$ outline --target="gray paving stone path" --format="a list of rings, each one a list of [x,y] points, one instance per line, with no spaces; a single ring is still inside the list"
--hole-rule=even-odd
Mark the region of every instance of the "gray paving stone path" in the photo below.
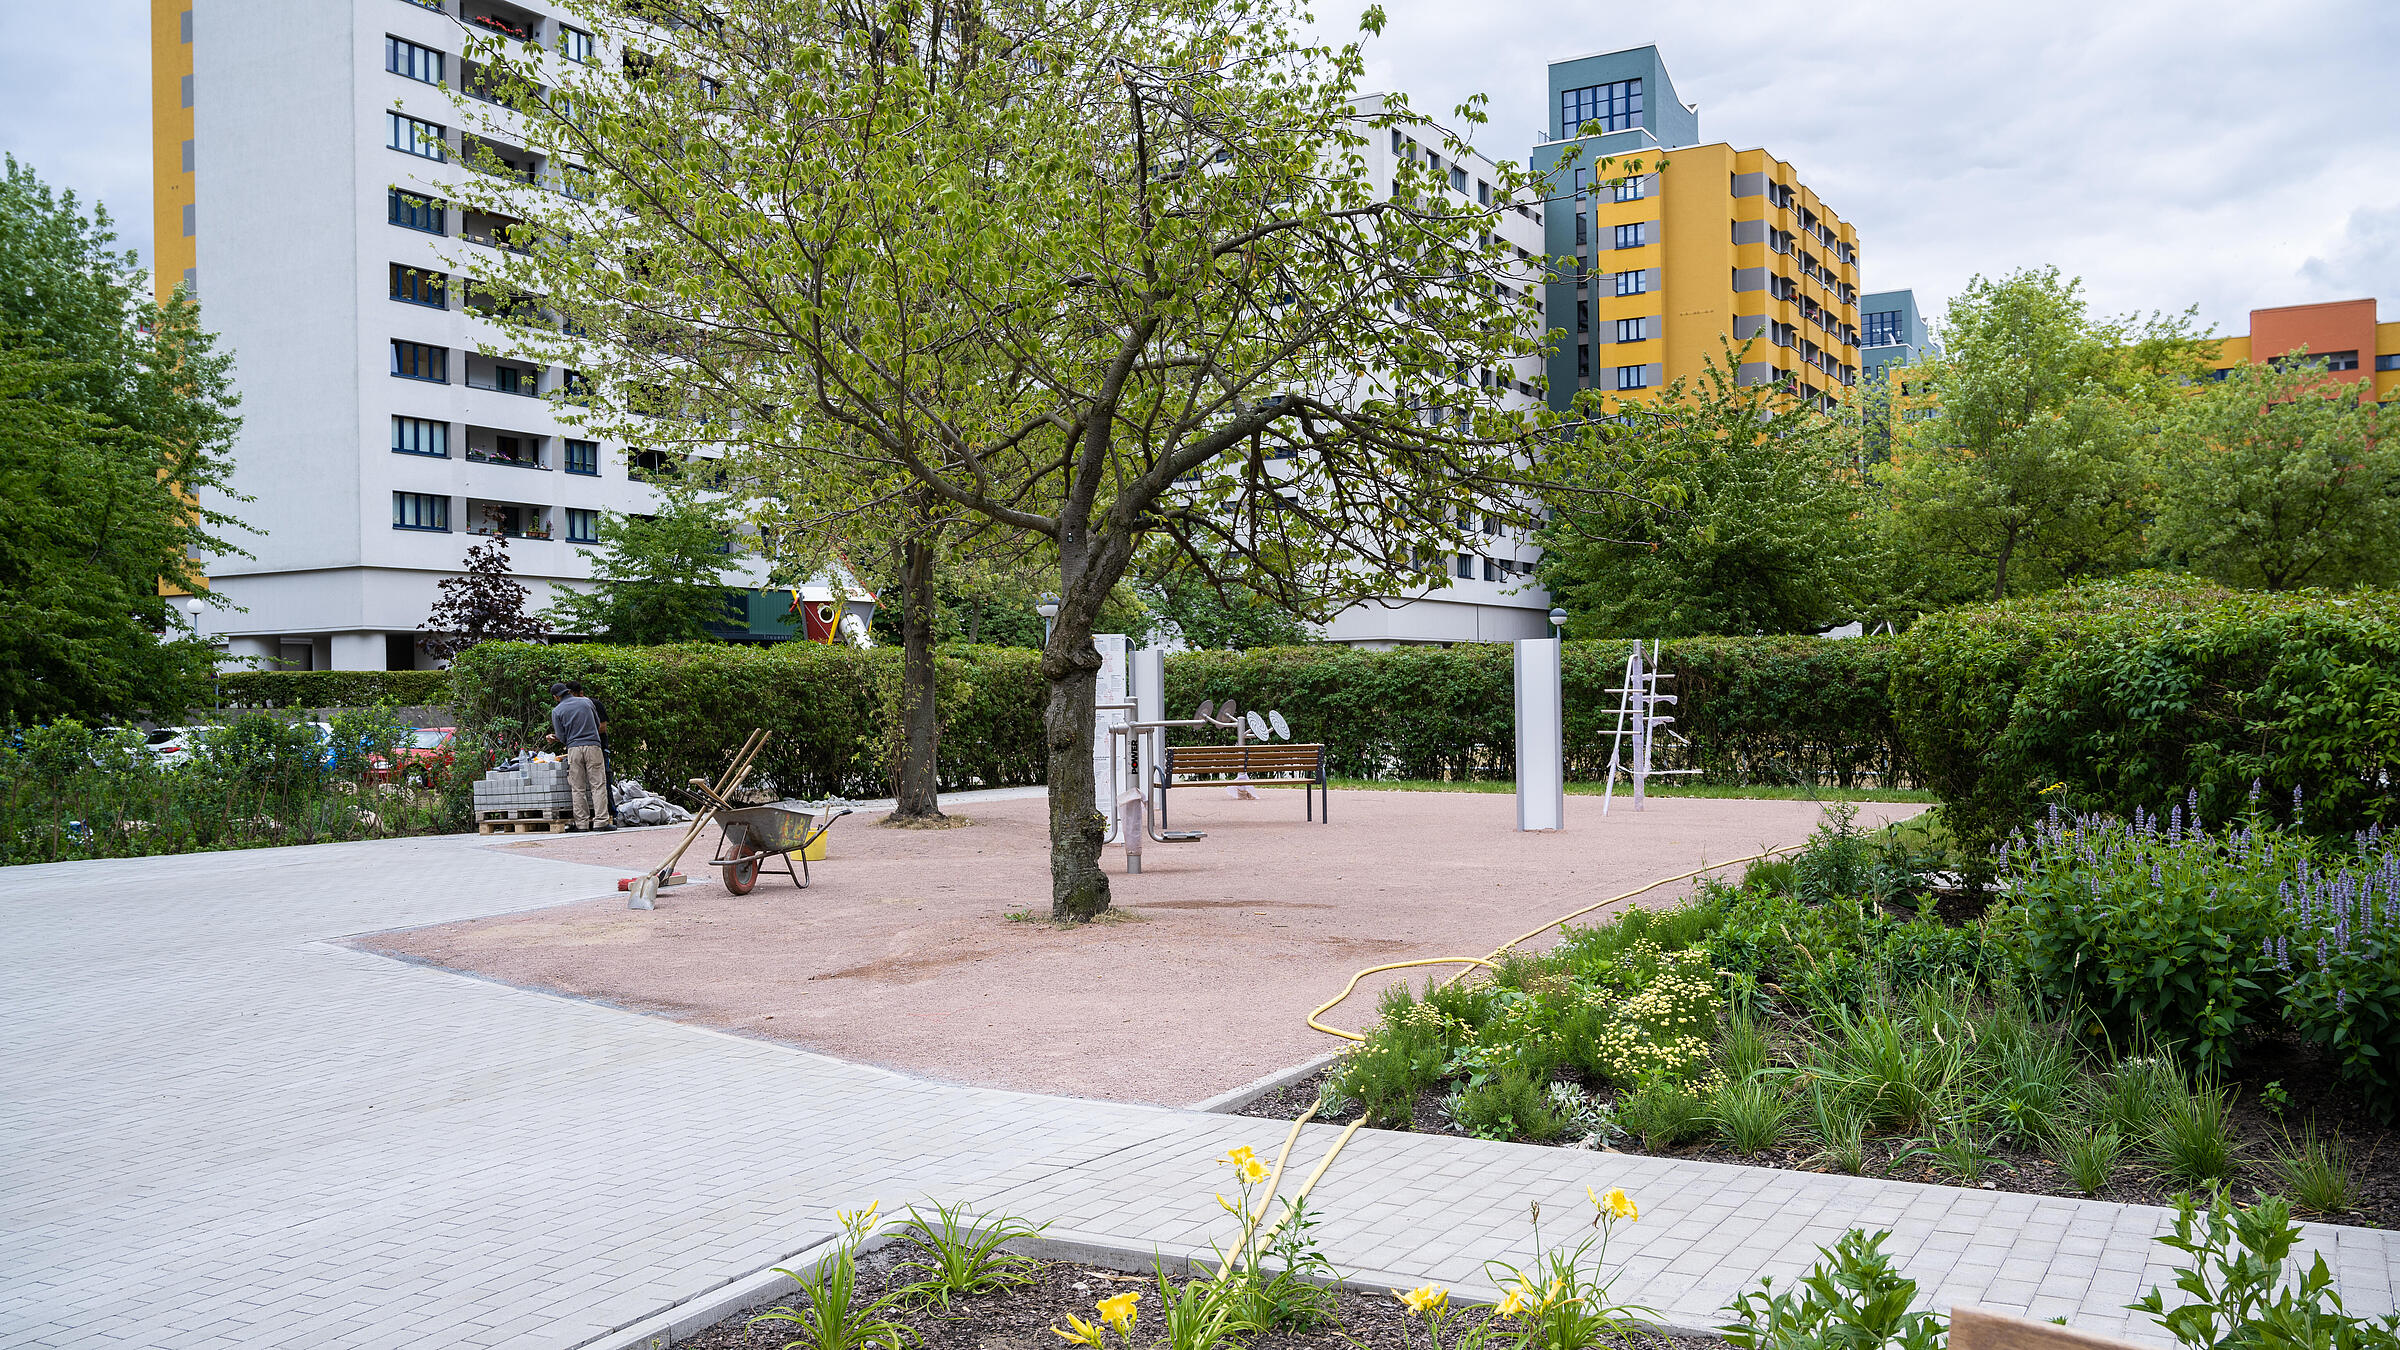
[[[10,868],[0,884],[0,1346],[575,1348],[790,1257],[828,1233],[834,1208],[950,1197],[1053,1224],[1053,1232],[1138,1250],[1184,1251],[1224,1237],[1217,1155],[1238,1142],[1267,1151],[1283,1134],[1275,1123],[926,1082],[774,1045],[361,953],[340,944],[346,935],[539,907],[609,890],[610,872],[435,839]],[[1620,1289],[1682,1325],[1707,1325],[1724,1299],[1762,1274],[1794,1274],[1847,1226],[1890,1227],[1900,1262],[1941,1306],[1968,1300],[2157,1340],[2122,1304],[2167,1275],[2157,1209],[1361,1131],[1316,1191],[1327,1251],[1339,1268],[1371,1283],[1482,1286],[1482,1260],[1526,1252],[1530,1200],[1556,1220],[1577,1212],[1585,1186],[1622,1185],[1644,1205],[1643,1221],[1619,1232]],[[2400,1234],[2313,1228],[2354,1308],[2392,1308]],[[1297,1155],[1312,1165],[1337,1131],[1310,1126]],[[1198,1026],[1163,1028],[1163,1043],[1209,1034]]]

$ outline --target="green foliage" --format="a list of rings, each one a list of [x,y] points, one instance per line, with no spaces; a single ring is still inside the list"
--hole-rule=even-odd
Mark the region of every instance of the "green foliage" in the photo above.
[[[2067,1136],[2059,1145],[2059,1163],[2070,1181],[2086,1196],[2098,1196],[2110,1183],[2123,1151],[2123,1136],[2109,1128],[2091,1128],[2077,1131]]]
[[[2400,555],[2389,545],[2400,533],[2400,444],[2374,433],[2379,410],[2357,383],[2326,379],[2323,362],[2286,357],[2270,363],[2235,365],[2197,397],[2182,399],[2162,438],[2151,544],[2158,553],[2229,585],[2281,591],[2303,586],[2389,585],[2400,578]]]
[[[364,761],[374,748],[396,741],[401,729],[387,711],[368,709],[339,720],[332,764],[315,728],[260,711],[197,731],[195,749],[166,764],[148,752],[138,730],[99,735],[72,718],[32,727],[0,745],[0,865],[80,858],[142,856],[454,831],[470,820],[463,804],[444,795],[449,779],[437,774],[431,793],[373,781]]]
[[[735,563],[727,546],[733,530],[728,507],[703,491],[698,468],[689,466],[683,471],[650,476],[658,498],[655,511],[642,515],[603,511],[597,530],[599,549],[577,549],[591,564],[596,587],[591,592],[561,587],[544,618],[562,633],[591,636],[622,645],[652,645],[706,641],[711,625],[727,621],[726,576]]]
[[[1546,1142],[1563,1135],[1568,1125],[1551,1103],[1543,1085],[1523,1069],[1512,1067],[1477,1085],[1463,1087],[1445,1106],[1455,1124],[1478,1138]]]
[[[2190,1085],[2167,1100],[2153,1120],[2147,1144],[2150,1160],[2166,1175],[2177,1180],[2201,1184],[2225,1180],[2233,1176],[2238,1145],[2227,1094],[2215,1085],[2204,1082]]]
[[[2161,1290],[2153,1288],[2129,1307],[2149,1314],[2188,1350],[2240,1347],[2244,1350],[2392,1350],[2400,1345],[2400,1313],[2372,1319],[2347,1313],[2322,1251],[2303,1270],[2292,1257],[2301,1231],[2284,1200],[2270,1199],[2239,1208],[2221,1190],[2212,1195],[2204,1212],[2189,1195],[2178,1196],[2174,1230],[2157,1240],[2195,1259],[2177,1270],[2175,1286],[2187,1299],[2170,1309]]]
[[[1775,1292],[1772,1277],[1762,1278],[1759,1288],[1739,1294],[1726,1308],[1735,1318],[1718,1329],[1736,1350],[1939,1350],[1946,1340],[1946,1328],[1937,1313],[1909,1310],[1919,1286],[1899,1273],[1881,1247],[1888,1231],[1870,1235],[1852,1228],[1830,1249],[1820,1248],[1820,1258],[1794,1290]]]
[[[451,696],[451,674],[438,670],[404,671],[238,671],[216,677],[214,688],[217,698],[227,707],[329,710],[389,705],[395,707],[441,707]]]
[[[1880,599],[1861,592],[1860,580],[1878,573],[1869,493],[1855,470],[1855,451],[1832,420],[1767,384],[1738,385],[1731,375],[1741,356],[1729,349],[1696,380],[1679,378],[1652,401],[1621,405],[1601,444],[1610,484],[1627,478],[1645,484],[1642,497],[1557,498],[1537,576],[1570,615],[1568,632],[1582,638],[1634,632],[1663,637],[1811,633],[1846,622]]]
[[[1606,1345],[1628,1343],[1655,1329],[1652,1309],[1618,1299],[1612,1290],[1616,1274],[1606,1270],[1607,1247],[1616,1221],[1606,1199],[1587,1191],[1596,1212],[1584,1237],[1573,1245],[1545,1245],[1541,1237],[1539,1204],[1533,1205],[1534,1257],[1524,1266],[1498,1259],[1485,1262],[1485,1278],[1504,1294],[1495,1315],[1510,1325],[1506,1336],[1513,1350],[1597,1350]]]
[[[1316,1236],[1317,1220],[1304,1201],[1283,1200],[1284,1217],[1259,1253],[1261,1260],[1245,1264],[1237,1258],[1222,1287],[1230,1309],[1228,1328],[1250,1335],[1266,1335],[1283,1329],[1306,1330],[1331,1322],[1336,1306],[1334,1271]]]
[[[753,726],[773,732],[749,780],[771,784],[790,797],[875,796],[885,792],[898,739],[891,729],[901,652],[789,641],[769,647],[712,644],[637,648],[484,644],[463,655],[453,671],[457,717],[497,747],[538,744],[551,706],[546,687],[555,680],[577,679],[610,710],[612,756],[620,774],[663,786],[718,775]],[[1041,781],[1044,759],[1040,717],[1045,686],[1035,653],[1019,649],[952,648],[937,656],[937,707],[941,723],[940,776],[944,788],[1013,785]]]
[[[2297,1138],[2286,1130],[2272,1165],[2278,1182],[2289,1199],[2302,1210],[2328,1216],[2344,1213],[2356,1203],[2358,1190],[2348,1146],[2338,1134],[2320,1136],[2312,1120],[2306,1123]]]
[[[1179,654],[1167,662],[1167,706],[1179,716],[1203,701],[1282,711],[1298,740],[1327,743],[1335,775],[1373,779],[1511,778],[1514,744],[1511,656],[1505,645],[1464,645],[1374,652],[1331,646]],[[1675,711],[1691,749],[1661,747],[1659,767],[1696,767],[1712,783],[1899,783],[1913,780],[1914,764],[1897,746],[1888,698],[1890,639],[1691,638],[1664,643],[1659,662],[1682,700]],[[1570,779],[1595,782],[1607,772],[1616,701],[1630,641],[1568,641],[1563,658],[1566,757]]]
[[[209,605],[201,559],[241,552],[224,535],[239,522],[211,502],[228,498],[236,418],[230,355],[216,350],[188,294],[154,305],[134,254],[119,251],[105,210],[86,216],[73,194],[57,194],[11,156],[0,181],[0,722],[122,717],[146,709],[168,717],[191,705],[214,661],[213,649],[190,632],[182,596],[161,590],[198,591]]]
[[[1676,1146],[1705,1134],[1711,1125],[1710,1106],[1695,1087],[1660,1075],[1645,1080],[1619,1101],[1619,1118],[1624,1128],[1653,1150]]]
[[[856,1255],[873,1222],[871,1209],[864,1214],[843,1214],[844,1230],[832,1253],[804,1272],[778,1267],[774,1269],[799,1286],[799,1307],[779,1307],[748,1319],[750,1327],[779,1322],[795,1329],[794,1339],[784,1342],[783,1350],[903,1350],[910,1345],[922,1345],[922,1338],[894,1316],[910,1293],[904,1289],[891,1291],[870,1300],[860,1298]]]
[[[1745,1078],[1718,1091],[1710,1106],[1711,1119],[1730,1147],[1741,1153],[1758,1153],[1782,1143],[1787,1133],[1791,1108],[1778,1085],[1761,1078]]]
[[[2148,575],[2066,589],[2035,598],[1930,615],[1901,638],[1891,665],[1891,713],[1910,754],[1945,805],[1945,820],[1971,854],[1995,845],[2035,813],[2038,791],[2047,788],[2075,805],[2120,813],[2197,793],[2197,811],[2216,821],[2243,813],[2254,784],[2264,784],[2266,809],[2287,820],[2295,790],[2308,802],[2305,824],[2313,832],[2341,835],[2375,824],[2400,825],[2400,797],[2382,786],[2400,772],[2400,604],[2391,593],[2237,593],[2174,578]]]
[[[2141,553],[2145,469],[2154,429],[2204,371],[2214,346],[2196,338],[2190,316],[2097,320],[2089,314],[2078,283],[2046,268],[1992,280],[1977,276],[1951,302],[1943,331],[1946,354],[1906,374],[1939,394],[1938,415],[1908,427],[1877,476],[1890,497],[1894,547],[1927,574],[1929,598],[1998,598],[2129,568]]]
[[[915,1257],[895,1266],[894,1277],[911,1272],[921,1277],[906,1283],[904,1292],[909,1299],[946,1308],[951,1299],[1029,1284],[1038,1261],[1002,1249],[1010,1241],[1037,1236],[1048,1225],[1035,1225],[1007,1216],[976,1218],[962,1202],[946,1205],[934,1201],[930,1216],[911,1207],[896,1228],[896,1236],[914,1249]]]

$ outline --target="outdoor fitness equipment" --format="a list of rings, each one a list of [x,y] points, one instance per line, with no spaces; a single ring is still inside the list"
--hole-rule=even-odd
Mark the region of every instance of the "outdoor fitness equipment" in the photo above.
[[[1603,815],[1608,813],[1621,763],[1632,782],[1633,810],[1645,810],[1645,783],[1649,776],[1700,773],[1698,768],[1663,770],[1652,767],[1657,737],[1661,732],[1678,744],[1689,745],[1688,739],[1666,728],[1676,718],[1656,712],[1659,707],[1677,705],[1678,697],[1658,692],[1659,683],[1675,678],[1656,669],[1660,646],[1654,639],[1646,661],[1641,640],[1636,640],[1627,659],[1623,679],[1617,690],[1618,704],[1609,769],[1603,796]]]
[[[1205,830],[1157,830],[1146,784],[1157,764],[1164,762],[1164,735],[1169,728],[1208,727],[1234,730],[1236,745],[1246,744],[1254,727],[1261,742],[1273,737],[1290,740],[1290,727],[1279,711],[1268,712],[1262,721],[1254,711],[1245,718],[1230,699],[1222,706],[1203,700],[1191,718],[1173,719],[1162,717],[1164,697],[1163,650],[1152,648],[1128,652],[1130,699],[1096,703],[1096,712],[1122,714],[1097,730],[1107,743],[1109,828],[1105,841],[1124,845],[1129,873],[1140,873],[1143,839],[1162,843],[1195,841],[1205,837]],[[1126,785],[1121,776],[1131,752],[1139,752],[1132,785]]]

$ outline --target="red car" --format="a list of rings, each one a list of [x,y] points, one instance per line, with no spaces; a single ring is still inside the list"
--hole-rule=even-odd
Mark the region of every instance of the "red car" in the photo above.
[[[419,785],[430,786],[436,777],[450,766],[454,760],[453,745],[457,729],[450,727],[430,727],[412,730],[397,748],[391,760],[379,755],[369,759],[369,776],[373,781],[386,782],[402,779]]]

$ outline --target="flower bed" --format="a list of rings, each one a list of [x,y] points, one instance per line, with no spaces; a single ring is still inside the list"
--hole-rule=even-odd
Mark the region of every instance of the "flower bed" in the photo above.
[[[2061,824],[2011,854],[2009,888],[1992,915],[1943,916],[1905,839],[1861,836],[1842,807],[1796,860],[1754,864],[1739,886],[1713,886],[1678,910],[1628,912],[1485,972],[1386,991],[1375,1027],[1334,1069],[1252,1105],[1250,1114],[1289,1119],[1322,1098],[1320,1117],[1406,1129],[2159,1204],[2179,1190],[2225,1183],[2246,1196],[2280,1195],[2328,1222],[2400,1225],[2400,1133],[2390,1129],[2389,1044],[2370,1041],[2394,1014],[2392,897],[2400,859],[2373,837],[2345,855],[2257,826],[2209,836],[2182,821]]]

